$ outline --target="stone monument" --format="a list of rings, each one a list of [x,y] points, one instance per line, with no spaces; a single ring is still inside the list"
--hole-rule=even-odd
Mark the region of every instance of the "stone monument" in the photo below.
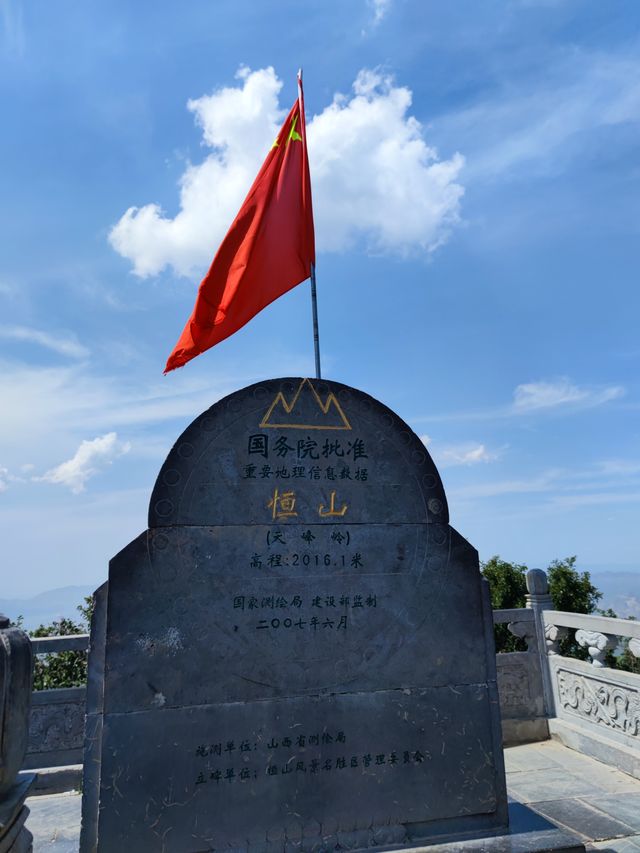
[[[335,382],[295,378],[266,381],[232,394],[198,417],[176,442],[160,472],[150,501],[149,528],[110,561],[109,580],[97,592],[90,650],[81,850],[192,853],[224,848],[261,851],[387,848],[504,829],[508,822],[490,603],[475,549],[449,525],[447,503],[438,471],[421,441],[393,412],[366,394]]]
[[[32,652],[29,638],[25,632],[15,627],[10,627],[10,620],[0,613],[0,853],[29,853],[32,849],[32,835],[24,825],[30,809],[23,803],[35,781],[35,774],[18,774],[23,763],[27,748],[32,684]]]

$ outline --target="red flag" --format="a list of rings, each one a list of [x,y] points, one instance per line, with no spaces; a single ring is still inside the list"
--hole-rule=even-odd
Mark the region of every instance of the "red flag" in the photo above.
[[[233,334],[270,303],[309,277],[315,260],[314,231],[302,85],[299,77],[299,96],[284,123],[241,208],[217,252],[207,274],[201,282],[193,311],[168,361],[164,372],[183,366],[186,362]]]

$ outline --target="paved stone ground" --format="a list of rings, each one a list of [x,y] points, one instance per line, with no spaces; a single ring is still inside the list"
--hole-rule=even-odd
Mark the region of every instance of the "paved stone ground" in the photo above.
[[[517,819],[519,802],[556,824],[559,828],[570,830],[594,851],[612,851],[616,853],[640,853],[640,781],[587,757],[566,748],[553,741],[508,748],[505,754],[509,794],[514,804],[512,814]],[[32,797],[27,802],[31,810],[27,825],[34,836],[34,853],[77,853],[80,824],[80,796],[76,793]]]
[[[512,747],[504,751],[509,794],[515,800],[525,804],[563,829],[567,829],[580,837],[591,849],[619,853],[640,853],[640,781],[595,760],[567,748],[554,741]]]

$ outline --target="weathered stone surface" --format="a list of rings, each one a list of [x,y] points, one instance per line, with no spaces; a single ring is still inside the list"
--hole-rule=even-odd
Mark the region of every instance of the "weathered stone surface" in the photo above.
[[[7,618],[0,614],[0,853],[30,853],[32,836],[24,826],[29,810],[23,803],[35,779],[33,774],[16,778],[23,762],[27,746],[32,680],[32,652],[28,634],[17,628],[11,628]]]
[[[29,809],[24,805],[13,823],[4,835],[0,836],[0,853],[31,853],[33,837],[24,825],[29,813]]]
[[[8,790],[6,790],[0,803],[0,853],[31,853],[32,835],[24,825],[29,813],[29,809],[25,804],[25,800],[32,789],[35,781],[35,775],[22,773]]]
[[[507,824],[491,615],[475,550],[448,525],[447,505],[439,475],[422,443],[398,417],[367,395],[336,383],[286,378],[243,389],[205,412],[181,436],[161,470],[150,503],[150,527],[111,561],[108,586],[97,603],[91,640],[84,788],[82,850],[201,851],[222,847],[263,850],[354,848],[406,843],[439,834]]]
[[[27,748],[32,682],[32,654],[29,638],[25,632],[17,628],[8,627],[8,620],[0,614],[0,686],[0,800],[11,787],[22,765]]]
[[[442,842],[428,846],[429,853],[506,853],[541,853],[548,850],[557,853],[584,853],[584,846],[573,834],[556,830],[551,823],[528,807],[513,801],[509,806],[509,832],[492,837],[472,838],[446,843]],[[34,835],[35,850],[39,853],[77,853],[78,845],[80,805],[78,796],[73,794],[36,797],[29,801],[32,811],[30,818],[30,827]],[[407,848],[407,853],[424,853],[425,847]],[[615,851],[625,849],[616,844]]]
[[[2,837],[13,824],[16,818],[21,811],[25,800],[33,788],[36,778],[34,774],[21,773],[10,789],[6,792],[0,804],[0,837]]]
[[[68,764],[82,759],[82,749],[84,738],[84,725],[86,702],[86,689],[82,687],[33,692],[29,729],[29,740],[26,758],[23,764],[24,769]]]
[[[551,820],[557,825],[564,827],[588,840],[600,840],[625,837],[630,835],[634,828],[613,818],[598,808],[578,799],[564,799],[541,802],[534,805],[535,810]]]

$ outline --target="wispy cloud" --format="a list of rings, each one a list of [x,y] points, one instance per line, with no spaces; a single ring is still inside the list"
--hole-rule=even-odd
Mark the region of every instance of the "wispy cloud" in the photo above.
[[[580,387],[574,384],[565,376],[555,380],[544,380],[518,385],[514,391],[513,409],[515,413],[526,413],[534,410],[547,409],[569,406],[582,408],[597,406],[623,396],[625,390],[620,386],[611,386],[596,388]]]
[[[15,325],[17,326],[0,326],[0,339],[20,341],[36,344],[64,356],[76,359],[87,358],[90,354],[88,349],[78,342],[74,335],[68,335],[56,334],[28,327]]]
[[[603,474],[616,476],[627,477],[640,474],[640,460],[636,459],[612,459],[602,461],[599,466]]]
[[[436,122],[435,129],[443,140],[455,139],[468,155],[465,176],[468,181],[506,177],[530,177],[534,172],[553,173],[564,171],[571,162],[592,153],[599,141],[593,132],[615,126],[640,123],[640,61],[636,50],[624,55],[573,49],[551,54],[540,65],[541,73],[520,79],[509,78],[508,84],[488,98],[470,107],[442,117]],[[610,144],[606,137],[602,137],[602,147]],[[586,132],[590,141],[588,146],[583,145]]]
[[[637,462],[619,460],[615,465],[605,461],[599,461],[580,469],[564,468],[549,468],[526,477],[491,480],[486,479],[481,482],[467,483],[449,489],[449,497],[454,500],[476,502],[483,499],[492,499],[509,496],[536,496],[535,507],[542,512],[556,509],[569,510],[582,507],[616,504],[634,504],[640,501],[640,482],[638,478],[640,467]]]
[[[24,478],[14,474],[7,468],[1,465],[0,466],[0,493],[7,491],[9,488],[10,484],[21,483],[25,482]],[[24,470],[24,465],[21,470]]]
[[[50,470],[40,477],[33,477],[34,481],[47,482],[67,486],[75,495],[84,491],[86,487],[86,482],[119,457],[129,452],[131,447],[130,443],[119,441],[116,433],[112,432],[91,440],[82,441],[73,457]]]
[[[8,53],[19,57],[23,57],[25,50],[25,35],[23,11],[23,5],[22,0],[0,0],[0,20],[2,24],[2,30],[3,42]]]
[[[390,10],[392,4],[392,0],[368,0],[367,4],[372,12],[371,26],[375,27],[380,24]]]
[[[589,385],[581,386],[574,384],[567,376],[554,379],[539,380],[518,385],[513,392],[513,402],[506,405],[500,405],[490,408],[413,417],[414,422],[468,421],[495,420],[560,412],[573,413],[600,406],[623,397],[626,392],[622,385]]]
[[[495,452],[489,451],[484,444],[466,443],[463,444],[445,447],[435,454],[441,467],[463,466],[467,466],[495,461],[499,455]]]
[[[554,495],[550,499],[552,504],[557,507],[566,509],[577,508],[587,506],[601,506],[613,504],[621,504],[636,503],[640,501],[640,491],[629,492],[631,491],[615,492],[598,491],[591,493]]]
[[[500,453],[496,451],[489,451],[484,443],[470,442],[465,442],[453,445],[439,446],[428,434],[420,437],[424,444],[429,447],[430,452],[439,468],[445,468],[457,466],[468,466],[495,461],[499,458]]]
[[[498,496],[547,492],[555,486],[561,473],[555,470],[550,470],[529,478],[507,479],[469,484],[452,488],[448,497],[462,500],[467,499],[492,498]]]
[[[59,367],[35,367],[3,361],[0,365],[0,398],[3,402],[3,415],[0,421],[0,443],[18,442],[26,448],[43,440],[53,422],[58,430],[99,429],[107,425],[111,428],[136,425],[152,425],[176,418],[193,416],[233,389],[239,377],[231,375],[215,384],[195,379],[182,383],[182,390],[178,393],[170,383],[139,381],[96,376],[82,365]]]
[[[384,253],[432,252],[442,244],[459,220],[459,205],[464,191],[458,180],[464,159],[457,152],[448,160],[440,159],[436,150],[427,144],[423,127],[410,112],[412,92],[376,70],[360,70],[350,95],[336,94],[331,104],[308,122],[309,153],[314,179],[314,214],[320,250],[342,252],[361,242],[369,250]],[[114,249],[133,263],[133,272],[142,277],[154,275],[170,265],[180,275],[193,275],[211,262],[212,247],[221,240],[232,221],[285,115],[278,102],[282,84],[271,67],[252,72],[245,67],[238,72],[239,84],[187,102],[203,132],[203,143],[214,150],[200,165],[188,165],[180,180],[180,209],[174,218],[167,217],[156,203],[128,209],[113,228],[109,238]]]

